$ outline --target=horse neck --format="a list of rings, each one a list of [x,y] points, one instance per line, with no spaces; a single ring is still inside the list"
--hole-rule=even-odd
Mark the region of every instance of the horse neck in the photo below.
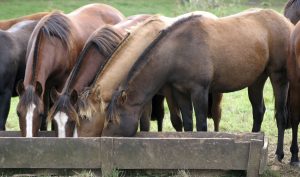
[[[136,61],[137,59],[143,52],[152,41],[156,38],[160,31],[166,27],[166,25],[163,21],[157,20],[153,20],[148,23],[144,24],[144,26],[136,29],[120,46],[117,50],[109,60],[109,62],[105,65],[103,70],[100,74],[96,82],[96,85],[92,92],[96,92],[100,90],[100,96],[103,100],[108,102],[111,98],[113,93],[120,84],[121,82],[127,75],[130,69]]]
[[[152,98],[163,86],[167,82],[169,78],[169,74],[173,67],[172,59],[167,57],[162,56],[167,56],[162,49],[154,48],[142,58],[138,60],[146,60],[144,64],[138,65],[139,61],[134,65],[129,73],[127,78],[125,82],[120,87],[120,89],[125,88],[126,93],[128,98],[127,103],[130,105],[140,105],[144,106],[144,104],[149,102]],[[163,48],[162,46],[158,48]]]
[[[72,77],[73,72],[77,71],[76,72],[75,76],[70,81],[69,79],[70,84],[68,90],[75,90],[79,93],[83,91],[84,88],[90,86],[96,76],[98,72],[102,66],[106,61],[105,57],[100,53],[99,52],[93,44],[88,50],[84,57],[79,64],[77,60],[77,62],[75,66],[72,71],[72,74],[69,76]]]
[[[62,43],[59,39],[52,37],[50,41],[48,38],[43,37],[39,44],[39,48],[37,56],[36,61],[34,61],[33,52],[34,54],[34,46],[30,51],[27,62],[26,67],[24,82],[24,86],[33,85],[36,81],[40,82],[44,92],[45,90],[45,86],[47,81],[51,80],[52,84],[50,84],[50,87],[58,85],[65,82],[67,76],[73,65],[70,58],[71,54],[65,54],[68,49]],[[33,70],[33,63],[36,62],[36,66]]]

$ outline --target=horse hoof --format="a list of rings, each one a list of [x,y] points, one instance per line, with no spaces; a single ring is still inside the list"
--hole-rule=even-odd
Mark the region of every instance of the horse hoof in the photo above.
[[[300,162],[299,161],[297,162],[291,162],[290,165],[294,167],[300,168]]]
[[[284,156],[285,155],[276,155],[276,159],[280,162],[282,162],[282,160]]]

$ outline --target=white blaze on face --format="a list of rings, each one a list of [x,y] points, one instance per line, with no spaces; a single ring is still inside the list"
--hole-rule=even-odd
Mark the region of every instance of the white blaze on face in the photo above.
[[[30,137],[34,136],[32,135],[33,127],[32,129],[33,125],[32,127],[33,123],[33,114],[34,110],[36,107],[36,105],[32,103],[32,104],[29,105],[26,116],[26,137]]]
[[[76,125],[74,131],[73,136],[74,138],[78,138],[77,128]]]
[[[56,121],[58,129],[58,136],[59,138],[63,138],[66,137],[66,131],[65,126],[67,122],[68,118],[66,114],[67,113],[62,112],[58,112],[54,117],[55,122]]]

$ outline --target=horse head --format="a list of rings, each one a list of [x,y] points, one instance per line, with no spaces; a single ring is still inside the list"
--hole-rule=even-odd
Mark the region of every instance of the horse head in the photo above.
[[[128,106],[128,96],[125,90],[121,90],[114,93],[114,94],[111,101],[108,106],[106,111],[106,115],[102,136],[122,136],[129,137],[134,136],[137,131],[138,127],[139,118],[141,117],[141,110],[137,107],[132,107]]]
[[[70,93],[71,94],[67,93],[61,95],[53,88],[52,87],[50,94],[51,100],[55,103],[52,107],[48,116],[48,122],[53,121],[56,133],[56,134],[59,138],[70,137],[77,137],[76,125],[79,125],[79,121],[78,116],[76,110],[76,104],[78,97],[77,92],[78,91],[74,90]]]
[[[20,81],[17,86],[17,91],[20,96],[20,100],[18,105],[17,106],[17,116],[18,114],[20,124],[19,124],[22,136],[27,137],[34,137],[38,136],[38,131],[42,122],[42,120],[44,112],[44,106],[41,97],[43,90],[42,86],[40,82],[36,82],[35,86],[31,85],[30,85],[26,88],[24,88],[24,86],[23,81]]]

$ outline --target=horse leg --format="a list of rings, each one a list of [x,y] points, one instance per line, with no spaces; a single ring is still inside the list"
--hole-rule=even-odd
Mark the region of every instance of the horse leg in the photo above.
[[[298,129],[300,114],[299,106],[298,106],[300,102],[300,96],[298,92],[300,88],[294,87],[291,83],[289,89],[288,101],[288,105],[289,113],[288,115],[291,122],[290,122],[292,126],[292,141],[290,149],[291,155],[292,153],[291,160],[291,165],[294,166],[300,166],[298,155],[299,150],[298,145]]]
[[[182,116],[184,131],[193,131],[193,116],[192,118],[193,111],[192,106],[191,99],[189,95],[178,92],[176,89],[172,89],[172,94],[174,97],[174,98],[180,109]]]
[[[181,132],[182,130],[183,125],[182,120],[180,114],[180,110],[178,104],[176,102],[173,94],[171,88],[167,88],[169,89],[164,90],[164,94],[166,98],[167,103],[169,108],[170,113],[170,117],[172,125],[175,129],[177,132]]]
[[[197,131],[207,131],[207,119],[208,103],[209,89],[204,87],[199,87],[192,92],[192,99],[195,112],[196,116],[196,123]]]
[[[44,112],[41,118],[42,119],[40,129],[42,131],[47,131],[47,115],[50,108],[50,91],[49,89],[45,89],[44,97],[43,101],[44,105]],[[52,130],[55,130],[53,129],[52,128],[51,126],[51,129]]]
[[[7,89],[1,94],[0,99],[0,106],[1,104],[0,109],[0,130],[4,130],[6,129],[5,126],[6,122],[9,112],[11,99],[11,95],[12,95],[10,90]]]
[[[221,104],[221,102],[223,94],[221,93],[211,93],[210,92],[209,97],[212,97],[212,101],[211,106],[209,111],[211,112],[211,115],[214,122],[214,131],[217,132],[219,131],[219,125],[221,117],[221,112],[222,112],[220,104]]]
[[[140,131],[145,131],[149,132],[150,128],[150,123],[152,108],[152,102],[149,103],[144,106],[144,107],[142,115],[140,119]]]
[[[155,95],[152,99],[152,107],[151,120],[157,120],[157,125],[159,133],[160,132],[162,131],[162,127],[164,116],[164,96],[160,95]]]
[[[299,121],[294,118],[296,117],[292,117],[291,121],[292,127],[292,143],[290,149],[291,155],[292,153],[291,161],[291,165],[296,166],[300,166],[298,155],[299,150],[298,145],[298,140],[297,142],[298,135],[297,137],[298,133],[298,127]]]
[[[270,78],[272,84],[275,97],[275,114],[278,131],[278,140],[276,152],[277,157],[280,163],[284,156],[283,148],[284,138],[284,134],[287,117],[287,112],[286,108],[287,102],[288,84],[288,81],[286,75],[287,74],[277,73],[271,73]]]
[[[263,89],[268,76],[265,74],[263,74],[263,75],[259,77],[257,81],[255,81],[252,85],[248,87],[248,95],[250,102],[252,106],[253,120],[253,125],[252,132],[259,132],[261,128],[261,126],[263,119],[264,114],[266,109],[265,106],[263,96]]]

